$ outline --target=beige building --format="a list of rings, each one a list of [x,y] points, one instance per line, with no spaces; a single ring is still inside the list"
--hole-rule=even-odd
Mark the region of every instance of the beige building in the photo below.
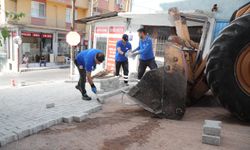
[[[26,54],[29,58],[29,63],[39,63],[41,56],[45,57],[47,62],[58,64],[62,64],[65,62],[65,58],[70,56],[70,50],[65,38],[68,31],[70,31],[71,19],[71,0],[1,0],[1,12],[12,12],[18,13],[22,12],[26,15],[22,19],[17,22],[10,20],[2,13],[1,14],[1,26],[7,26],[11,32],[11,36],[5,42],[4,46],[0,48],[0,70],[11,71],[17,71],[22,61],[22,57]],[[89,4],[87,0],[76,0],[76,11],[75,15],[76,19],[86,17],[88,14],[88,4]],[[85,35],[85,25],[76,25],[76,29],[83,38]],[[14,41],[14,40],[16,36],[20,36],[22,39],[22,43],[19,47]],[[84,43],[81,41],[81,45]]]
[[[47,62],[57,65],[64,64],[66,59],[70,56],[70,48],[66,41],[66,35],[69,30],[70,32],[71,18],[71,0],[1,0],[1,12],[7,12],[24,13],[25,17],[21,18],[18,22],[7,19],[4,13],[1,13],[0,28],[7,25],[12,35],[5,41],[4,46],[0,47],[0,71],[18,71],[21,66],[22,68],[22,59],[26,54],[29,58],[29,62],[33,64],[39,64],[41,56],[45,57]],[[131,0],[93,0],[93,15],[115,11],[128,11],[128,2]],[[91,0],[76,0],[76,9],[75,18],[77,19],[90,16]],[[76,24],[76,29],[81,36],[81,43],[79,46],[79,50],[88,47],[89,31],[89,26],[82,24]],[[17,36],[21,37],[22,41],[22,45],[16,45],[14,41]]]

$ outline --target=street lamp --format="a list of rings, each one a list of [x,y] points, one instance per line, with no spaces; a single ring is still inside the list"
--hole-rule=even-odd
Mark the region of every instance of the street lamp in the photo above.
[[[71,7],[72,5],[71,14],[71,32],[68,33],[66,37],[66,39],[68,43],[71,47],[71,51],[70,55],[71,59],[70,64],[70,76],[73,77],[74,71],[74,62],[73,64],[74,58],[74,47],[72,46],[75,46],[80,42],[80,36],[77,35],[80,35],[76,32],[75,31],[75,4],[76,0],[71,0]],[[79,39],[79,42],[78,41]]]

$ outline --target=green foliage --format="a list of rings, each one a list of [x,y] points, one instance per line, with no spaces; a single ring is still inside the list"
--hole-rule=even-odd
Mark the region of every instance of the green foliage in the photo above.
[[[18,21],[22,18],[25,17],[25,14],[21,12],[21,13],[10,12],[6,12],[6,18],[7,18],[12,21]]]
[[[7,27],[5,27],[1,30],[1,34],[4,40],[6,40],[6,37],[7,39],[10,35],[10,32],[9,32]]]
[[[6,12],[6,18],[10,20],[11,21],[17,22],[18,21],[22,18],[25,17],[25,14],[21,12],[21,13],[10,12]],[[10,35],[10,30],[9,32],[7,27],[5,27],[1,29],[0,32],[0,46],[4,45],[3,44],[3,40],[2,42],[3,39],[5,42],[6,38],[8,38]]]

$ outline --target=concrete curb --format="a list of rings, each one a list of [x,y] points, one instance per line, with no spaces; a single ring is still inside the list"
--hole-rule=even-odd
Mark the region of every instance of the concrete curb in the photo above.
[[[61,65],[63,66],[59,66],[47,67],[43,67],[29,68],[24,68],[20,69],[20,72],[24,72],[35,71],[43,70],[58,69],[68,68],[71,66],[67,65]]]
[[[21,139],[23,138],[37,133],[52,126],[59,124],[63,122],[70,123],[73,121],[80,122],[84,121],[91,113],[94,113],[102,109],[102,107],[101,105],[97,105],[92,107],[88,110],[85,112],[81,112],[74,114],[74,113],[71,115],[59,116],[61,115],[54,117],[56,118],[51,117],[54,119],[44,121],[42,122],[33,122],[35,123],[31,126],[28,126],[20,128],[14,129],[8,132],[9,133],[4,133],[0,132],[0,147],[2,147],[7,144]]]

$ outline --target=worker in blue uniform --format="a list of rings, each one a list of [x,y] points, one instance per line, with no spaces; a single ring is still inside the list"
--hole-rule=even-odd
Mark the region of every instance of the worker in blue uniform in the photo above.
[[[135,50],[133,50],[131,55],[134,56],[138,55],[138,53],[140,57],[139,58],[138,76],[138,79],[141,79],[143,76],[147,67],[151,68],[150,69],[150,70],[158,68],[158,67],[155,61],[155,58],[152,45],[152,39],[146,34],[146,30],[143,28],[139,28],[141,29],[137,30],[140,38],[139,45]]]
[[[91,100],[91,97],[88,96],[85,88],[86,78],[87,76],[87,79],[91,87],[92,91],[92,92],[96,94],[97,92],[96,86],[94,85],[93,80],[91,76],[91,72],[95,69],[97,64],[101,64],[105,59],[105,56],[102,50],[94,49],[89,49],[87,50],[82,50],[76,57],[75,61],[75,65],[77,66],[80,76],[78,83],[75,87],[81,92],[83,101],[84,100]]]
[[[128,84],[128,75],[129,71],[128,64],[129,66],[128,61],[128,52],[132,49],[131,45],[128,41],[128,36],[127,34],[123,34],[122,39],[122,40],[117,41],[116,46],[115,64],[116,68],[115,75],[118,76],[119,76],[120,70],[121,65],[123,69],[124,78],[124,82],[127,86]]]

